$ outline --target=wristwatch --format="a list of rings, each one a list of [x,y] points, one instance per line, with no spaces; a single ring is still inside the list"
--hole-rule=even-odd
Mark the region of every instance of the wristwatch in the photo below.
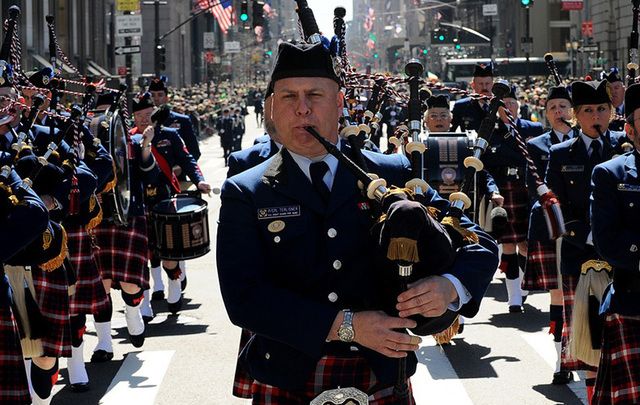
[[[337,333],[339,338],[341,342],[349,343],[353,342],[355,336],[355,332],[353,326],[353,312],[349,310],[343,310],[344,316],[343,321],[340,326]]]

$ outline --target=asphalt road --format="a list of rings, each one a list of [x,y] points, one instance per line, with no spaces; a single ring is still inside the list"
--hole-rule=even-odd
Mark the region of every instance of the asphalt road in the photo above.
[[[109,363],[87,365],[92,390],[83,394],[72,393],[66,386],[66,362],[61,360],[61,377],[52,403],[58,405],[108,404],[210,405],[250,403],[230,396],[240,331],[230,323],[221,298],[215,265],[215,250],[187,264],[188,283],[183,309],[178,316],[169,316],[165,302],[152,302],[156,316],[148,328],[144,350],[136,349],[127,342],[122,301],[117,293],[113,294],[114,302],[113,334],[115,358]],[[508,314],[503,275],[496,274],[477,317],[467,321],[463,334],[456,337],[451,345],[440,347],[431,339],[426,339],[417,355],[421,363],[412,383],[418,405],[444,403],[457,405],[468,404],[582,404],[585,396],[583,382],[578,381],[566,386],[554,386],[550,384],[555,356],[551,337],[548,333],[548,293],[532,294],[527,301],[524,314]],[[227,175],[218,136],[202,141],[200,164],[207,180],[219,188]],[[204,196],[208,203],[212,250],[215,245],[216,225],[220,202],[219,195]],[[256,135],[263,133],[257,128],[253,114],[247,117],[247,134],[243,142],[244,147],[251,146]],[[90,321],[85,339],[85,359],[89,360],[97,340]]]

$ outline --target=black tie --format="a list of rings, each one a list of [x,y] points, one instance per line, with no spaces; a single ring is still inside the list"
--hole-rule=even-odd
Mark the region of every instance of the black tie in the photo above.
[[[328,165],[323,161],[315,162],[310,165],[310,173],[312,184],[314,188],[319,194],[323,202],[326,204],[329,202],[330,191],[326,184],[323,180],[323,178],[328,170]]]
[[[601,147],[600,142],[597,140],[593,140],[595,141],[592,141],[590,146],[591,152],[589,159],[589,160],[591,167],[595,167],[597,164],[601,163],[601,152],[600,154]]]

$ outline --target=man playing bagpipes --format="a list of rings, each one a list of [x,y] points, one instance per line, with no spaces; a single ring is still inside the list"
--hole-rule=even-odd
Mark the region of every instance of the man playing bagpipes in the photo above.
[[[500,120],[487,150],[482,159],[486,169],[493,177],[504,199],[503,207],[507,213],[507,224],[505,232],[498,238],[498,242],[502,244],[502,254],[500,268],[506,278],[505,282],[508,295],[509,312],[518,313],[523,311],[523,292],[521,288],[521,282],[526,262],[527,246],[526,240],[528,227],[529,199],[526,186],[526,158],[519,150],[513,133],[514,129],[508,121],[505,111],[501,108],[500,113]],[[518,118],[519,105],[517,99],[516,88],[512,86],[509,95],[504,98],[504,103],[515,120],[516,129],[525,140],[543,133],[543,129],[541,124]]]
[[[608,286],[602,301],[600,312],[604,319],[602,331],[602,345],[593,404],[628,404],[640,402],[640,365],[637,354],[640,349],[640,212],[640,179],[638,169],[640,165],[640,84],[635,84],[626,89],[625,104],[627,118],[626,133],[633,142],[634,150],[595,167],[592,174],[591,218],[593,241],[598,254],[613,267],[613,282]]]
[[[591,340],[588,315],[589,306],[597,305],[607,281],[606,271],[594,272],[593,268],[600,270],[605,266],[598,262],[599,257],[593,246],[589,212],[591,188],[591,173],[596,165],[610,159],[623,134],[607,130],[612,113],[612,106],[608,88],[609,84],[605,81],[578,82],[571,84],[574,116],[581,130],[573,139],[551,146],[546,179],[546,183],[555,194],[560,202],[567,232],[563,235],[560,254],[565,324],[563,330],[563,339],[569,339],[569,351],[563,351],[563,356],[570,356],[563,362],[567,371],[578,369],[587,370],[585,382],[589,399],[593,396],[593,389],[598,358],[597,346],[599,339]]]
[[[527,186],[533,207],[529,219],[527,258],[526,268],[522,283],[523,289],[530,291],[545,290],[550,292],[550,327],[549,332],[553,337],[557,358],[552,384],[566,384],[572,380],[572,373],[566,369],[562,353],[567,350],[567,341],[562,339],[564,321],[562,288],[556,242],[550,239],[546,227],[541,205],[534,202],[537,201],[536,186],[532,177],[527,174]],[[550,87],[545,108],[546,117],[551,126],[550,130],[527,141],[527,149],[539,173],[546,173],[550,150],[552,146],[571,139],[577,134],[578,130],[571,127],[569,122],[572,118],[572,103],[570,94],[566,87],[562,86]]]
[[[418,324],[410,316],[439,316],[450,308],[472,317],[497,265],[497,248],[490,238],[464,217],[461,225],[478,233],[481,243],[469,245],[458,250],[453,266],[444,275],[420,279],[399,297],[380,295],[387,285],[378,277],[375,241],[370,237],[371,205],[358,191],[355,176],[304,129],[312,128],[349,156],[355,151],[338,141],[338,122],[344,103],[331,57],[323,44],[308,45],[283,43],[279,49],[268,92],[272,96],[274,125],[283,148],[269,160],[226,181],[223,187],[217,250],[218,271],[225,305],[233,323],[256,333],[242,353],[244,363],[255,381],[252,390],[254,404],[306,404],[323,391],[340,386],[354,386],[367,394],[371,404],[409,404],[414,402],[409,390],[399,397],[393,392],[399,370],[409,376],[415,371],[416,359],[412,352],[418,348],[419,338],[397,331]],[[410,177],[407,158],[400,155],[383,155],[364,151],[368,168],[395,184],[404,184]],[[430,207],[446,212],[449,205],[430,188],[425,195]],[[388,302],[393,303],[389,311],[399,311],[399,318],[383,312]],[[398,358],[407,358],[407,369],[399,369]],[[404,250],[401,243],[395,245],[400,252]]]
[[[0,354],[3,360],[0,369],[0,402],[9,404],[26,405],[33,403],[30,396],[20,340],[24,332],[16,322],[17,315],[8,278],[4,270],[4,264],[27,245],[35,241],[42,243],[42,236],[49,223],[48,211],[44,203],[30,187],[24,187],[21,179],[11,168],[11,156],[0,151],[0,164],[3,168],[0,175],[0,241],[0,262],[3,266],[3,272],[0,281]],[[4,117],[0,115],[1,124]]]
[[[450,129],[463,131],[470,130],[478,130],[483,119],[489,111],[489,105],[487,101],[483,100],[478,100],[470,97],[466,97],[455,102],[452,113],[454,118]],[[492,96],[491,90],[493,85],[493,65],[490,63],[479,63],[474,67],[473,78],[470,85],[474,93],[484,96]]]
[[[180,181],[172,168],[178,166],[198,188],[201,192],[209,193],[211,190],[195,160],[186,147],[176,129],[165,127],[160,123],[156,123],[159,127],[152,139],[151,149],[161,174],[153,183],[145,185],[145,204],[148,209],[160,201],[181,192]],[[167,301],[170,312],[177,313],[181,308],[183,283],[181,283],[181,276],[184,270],[184,262],[170,261],[165,260],[162,265],[169,278],[168,287]],[[151,117],[154,109],[149,92],[138,96],[133,103],[134,128],[129,132],[133,135],[143,133],[143,129],[152,125]],[[159,298],[164,296],[164,288],[161,275],[161,260],[152,254],[151,261],[151,276],[154,281],[154,293]],[[148,291],[144,299],[143,307],[148,309]],[[151,232],[149,238],[155,237]]]
[[[101,223],[94,229],[95,241],[98,248],[95,255],[101,277],[110,300],[110,292],[113,287],[119,288],[125,305],[125,316],[130,343],[137,348],[143,345],[145,338],[145,327],[140,308],[144,291],[149,289],[148,256],[148,232],[147,219],[145,215],[144,192],[147,185],[156,183],[160,172],[151,151],[151,141],[154,135],[154,128],[149,126],[139,135],[132,136],[123,147],[124,159],[128,159],[129,190],[131,194],[126,224],[116,223],[114,216],[105,215]],[[91,359],[92,362],[104,362],[113,359],[113,352],[111,332],[111,321],[113,308],[94,318],[98,341]],[[119,104],[120,97],[110,93],[99,96],[95,113],[103,113]]]

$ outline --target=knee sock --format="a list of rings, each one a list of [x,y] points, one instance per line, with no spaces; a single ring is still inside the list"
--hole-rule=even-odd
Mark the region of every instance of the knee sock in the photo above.
[[[524,273],[524,272],[526,268],[526,256],[520,255],[522,254],[517,254],[517,261],[520,271]]]
[[[502,254],[500,268],[504,272],[507,279],[513,280],[518,278],[519,276],[518,259],[517,254]]]
[[[137,293],[132,294],[126,293],[123,289],[121,293],[123,300],[127,306],[136,307],[138,307],[141,302],[143,298],[144,294],[142,289],[139,289]]]
[[[141,313],[143,316],[152,317],[154,316],[152,306],[151,308],[150,299],[150,290],[148,289],[143,291],[143,299],[142,303],[140,307]]]
[[[84,332],[86,331],[86,315],[82,314],[78,315],[74,315],[70,317],[72,347],[78,347],[82,344]]]
[[[585,378],[585,383],[587,394],[587,403],[590,404],[592,403],[594,393],[595,383],[595,378]]]
[[[52,387],[57,383],[59,370],[58,365],[58,359],[50,370],[44,370],[40,368],[32,361],[30,369],[30,378],[33,390],[41,399],[47,399],[51,394]]]
[[[561,342],[563,329],[563,305],[550,305],[550,325],[549,334],[552,334],[555,342]]]
[[[94,350],[94,351],[101,350],[111,353],[113,352],[111,332],[111,321],[113,310],[112,300],[110,294],[108,294],[108,307],[94,315],[94,325],[96,329],[96,333],[98,338],[98,342]]]
[[[164,266],[163,267],[164,270],[168,276],[169,280],[179,280],[182,272],[181,267],[179,261],[175,268],[170,269]]]

